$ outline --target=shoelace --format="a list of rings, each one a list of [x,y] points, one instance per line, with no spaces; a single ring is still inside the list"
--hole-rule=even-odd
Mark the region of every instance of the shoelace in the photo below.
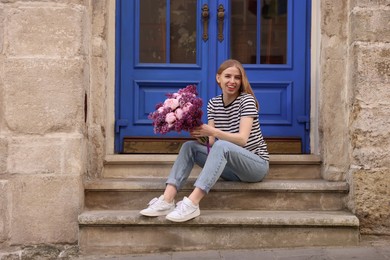
[[[159,198],[153,198],[148,204],[149,207],[155,209],[160,209],[164,206],[162,205],[168,205],[168,203],[164,201],[163,202],[163,203],[155,205],[159,200]]]
[[[153,198],[147,205],[149,206],[153,204],[157,201],[158,201],[158,198]]]
[[[155,204],[160,200],[157,198],[152,199],[148,204],[148,208],[149,207],[152,209],[157,209],[157,210],[161,208],[161,204]]]
[[[176,205],[175,211],[178,213],[180,213],[181,216],[184,211],[185,211],[186,207],[187,207],[189,206],[184,203],[182,202],[184,201],[179,201]]]

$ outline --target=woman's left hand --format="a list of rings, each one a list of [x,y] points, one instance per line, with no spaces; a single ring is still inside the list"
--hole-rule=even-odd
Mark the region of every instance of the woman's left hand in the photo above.
[[[252,117],[242,117],[240,120],[240,125],[239,132],[235,133],[225,132],[214,127],[214,122],[209,120],[208,124],[204,124],[200,126],[193,129],[190,133],[192,137],[197,138],[205,136],[208,136],[210,145],[213,145],[216,139],[228,141],[243,147],[245,146],[248,140],[251,131],[254,118]]]
[[[213,136],[213,132],[215,129],[215,128],[211,126],[206,124],[202,124],[201,126],[195,128],[191,131],[190,132],[191,136],[197,138],[205,136]]]

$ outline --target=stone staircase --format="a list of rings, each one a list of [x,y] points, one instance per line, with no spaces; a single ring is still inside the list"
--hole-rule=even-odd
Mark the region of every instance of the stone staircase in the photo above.
[[[228,249],[241,249],[279,247],[350,245],[357,245],[359,241],[359,220],[346,210],[345,203],[349,190],[347,182],[329,182],[321,178],[321,161],[317,155],[271,155],[269,176],[262,182],[249,184],[233,182],[219,181],[201,203],[201,216],[185,223],[174,223],[167,221],[164,217],[148,218],[139,215],[139,211],[154,197],[161,195],[165,186],[164,182],[177,155],[115,155],[107,157],[101,179],[85,182],[85,209],[79,217],[80,234],[78,238],[81,254],[125,254],[166,251]],[[178,195],[178,201],[190,192],[199,168],[195,168],[191,176],[194,176]]]

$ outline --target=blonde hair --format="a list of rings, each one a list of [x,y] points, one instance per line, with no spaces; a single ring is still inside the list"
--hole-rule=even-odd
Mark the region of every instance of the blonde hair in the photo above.
[[[223,71],[230,67],[235,67],[240,71],[241,75],[241,80],[240,93],[246,93],[250,94],[254,97],[256,104],[257,109],[259,109],[259,104],[248,80],[245,70],[240,62],[236,60],[232,59],[228,59],[221,64],[217,71],[217,75],[221,75]]]

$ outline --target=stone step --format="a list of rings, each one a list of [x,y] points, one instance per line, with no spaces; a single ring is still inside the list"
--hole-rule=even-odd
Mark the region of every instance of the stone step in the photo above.
[[[346,182],[331,182],[320,179],[316,180],[278,180],[266,179],[262,182],[256,183],[244,183],[238,182],[218,181],[208,195],[201,201],[201,209],[233,209],[256,210],[340,210],[345,208],[345,199],[348,193],[349,187]],[[85,184],[85,208],[92,210],[108,209],[111,210],[127,210],[131,209],[138,210],[143,209],[153,197],[157,197],[161,195],[165,187],[165,178],[149,178],[115,179],[88,180]],[[177,197],[179,199],[188,195],[193,188],[195,179],[191,178]]]
[[[81,254],[88,255],[113,255],[170,251],[200,250],[238,249],[313,246],[342,246],[357,245],[359,240],[359,220],[349,212],[339,211],[253,211],[240,210],[236,211],[224,210],[202,210],[199,217],[184,223],[175,223],[167,221],[164,217],[150,218],[140,216],[138,211],[126,210],[119,211],[112,210],[86,211],[79,216],[79,243]]]
[[[137,154],[118,154],[116,155],[110,155],[106,156],[102,176],[104,178],[120,178],[143,177],[167,177],[177,156],[178,155],[154,154],[145,155]],[[321,179],[321,161],[319,156],[311,154],[307,155],[278,155],[272,154],[270,157],[270,172],[267,178],[270,179]],[[196,166],[191,174],[196,177],[200,173],[200,168]]]

